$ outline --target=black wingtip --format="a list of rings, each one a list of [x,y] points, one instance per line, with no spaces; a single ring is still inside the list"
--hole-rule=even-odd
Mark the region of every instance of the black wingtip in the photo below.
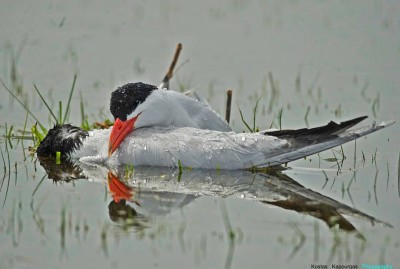
[[[330,133],[333,134],[337,134],[341,133],[350,128],[354,126],[360,122],[369,117],[367,116],[362,116],[349,120],[341,122],[338,124],[335,123],[331,121],[330,123],[332,123],[338,126],[335,126],[337,130],[337,131]]]
[[[361,116],[353,119],[341,122],[339,124],[332,121],[327,124],[323,126],[307,129],[308,128],[297,129],[293,130],[293,129],[286,130],[272,131],[271,132],[267,131],[262,134],[269,135],[279,137],[291,136],[312,135],[336,135],[341,133],[357,124],[362,121],[369,117],[367,116]]]
[[[364,115],[366,116],[361,116],[353,119],[341,122],[339,125],[353,125],[353,126],[364,120],[368,118],[368,116]]]

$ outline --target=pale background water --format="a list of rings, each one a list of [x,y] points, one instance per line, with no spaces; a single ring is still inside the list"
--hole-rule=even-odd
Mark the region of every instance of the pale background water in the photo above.
[[[258,97],[262,95],[257,116],[257,127],[267,128],[274,122],[276,126],[282,108],[282,128],[298,128],[306,125],[305,116],[310,126],[366,115],[370,117],[367,121],[400,120],[400,4],[396,1],[153,1],[2,1],[0,5],[0,77],[12,88],[11,70],[14,56],[20,54],[16,62],[17,78],[24,88],[19,97],[28,99],[30,110],[51,127],[47,110],[34,91],[34,82],[57,112],[58,100],[66,102],[74,73],[78,74],[70,121],[74,124],[80,125],[79,95],[81,91],[90,122],[111,117],[107,107],[110,92],[125,82],[140,81],[159,84],[171,60],[176,44],[182,41],[183,49],[179,63],[188,62],[179,69],[171,84],[175,90],[192,88],[208,99],[211,106],[220,113],[224,113],[226,89],[233,89],[232,125],[236,131],[245,131],[236,104],[241,108],[246,119],[252,122],[252,109]],[[6,174],[0,194],[0,268],[144,267],[174,268],[179,267],[212,268],[228,267],[231,258],[231,268],[310,268],[310,264],[338,264],[387,263],[399,267],[400,227],[398,172],[400,127],[398,123],[388,129],[359,140],[356,148],[357,180],[345,191],[353,176],[354,142],[343,147],[346,157],[341,173],[337,177],[335,163],[322,160],[333,157],[332,150],[316,156],[290,163],[286,173],[305,186],[392,224],[393,228],[375,225],[358,218],[349,218],[367,240],[360,240],[354,234],[328,229],[324,223],[310,216],[255,202],[231,198],[201,197],[183,208],[161,216],[152,216],[144,230],[124,229],[110,221],[107,207],[110,200],[104,184],[79,180],[74,183],[54,184],[47,179],[35,189],[45,173],[33,156],[24,160],[22,144],[14,140],[10,151],[11,175]],[[23,129],[26,113],[4,90],[0,90],[0,122],[2,135],[6,124],[17,129]],[[237,240],[231,256],[220,204],[225,202]],[[60,231],[63,207],[66,213],[67,224],[64,248]],[[323,188],[325,177],[320,167],[327,171],[329,188]],[[270,73],[278,90],[273,96]],[[5,155],[5,145],[3,137],[0,146]],[[376,163],[370,161],[376,151]],[[31,145],[31,141],[24,141],[24,147]],[[35,122],[30,119],[28,128]],[[362,153],[366,159],[363,165]]]

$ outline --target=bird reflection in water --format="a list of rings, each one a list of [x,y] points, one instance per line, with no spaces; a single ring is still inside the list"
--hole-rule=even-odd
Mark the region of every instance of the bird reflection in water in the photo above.
[[[129,186],[122,181],[109,170],[107,180],[109,191],[113,199],[108,205],[109,215],[110,219],[115,223],[121,224],[125,228],[132,226],[139,230],[146,229],[148,221],[145,216],[140,214],[134,209],[132,205],[126,202],[131,202],[139,206],[141,205],[138,201],[133,199],[135,192],[135,188]]]
[[[138,231],[142,230],[145,228],[149,227],[148,220],[144,215],[138,214],[131,203],[140,206],[139,202],[133,199],[136,189],[124,183],[116,176],[111,172],[109,172],[107,180],[108,188],[112,198],[108,206],[109,217],[111,221],[122,226],[125,229],[131,226],[134,227]],[[76,180],[81,179],[87,179],[87,177],[79,164],[73,163],[67,160],[63,160],[60,164],[56,164],[54,158],[42,157],[39,160],[40,165],[44,168],[49,179],[51,179],[56,183],[72,183]]]
[[[51,157],[38,157],[39,163],[45,170],[49,179],[52,179],[54,183],[71,182],[78,179],[85,179],[86,177],[82,169],[79,164],[73,163],[67,160],[63,160],[60,164],[56,164],[55,159]]]
[[[108,173],[108,179],[107,179],[109,190],[114,201],[114,202],[118,203],[122,200],[128,200],[133,202],[139,206],[141,206],[139,202],[135,200],[133,200],[133,197],[135,193],[135,189],[122,182],[121,180],[110,171]]]
[[[77,179],[107,177],[107,183],[112,199],[108,207],[110,219],[117,224],[122,224],[122,227],[133,227],[137,232],[151,226],[150,219],[154,216],[166,215],[172,211],[184,207],[204,194],[217,197],[242,197],[314,217],[324,222],[329,228],[336,227],[345,231],[358,233],[354,225],[342,215],[353,216],[365,221],[369,221],[373,225],[377,223],[391,228],[391,225],[324,195],[304,187],[283,172],[283,168],[273,169],[268,173],[252,173],[248,171],[198,170],[185,171],[185,175],[180,181],[176,180],[176,171],[168,168],[142,167],[135,167],[135,180],[131,179],[125,181],[119,179],[117,175],[123,175],[124,167],[121,167],[114,173],[101,167],[88,167],[81,163],[69,163],[65,161],[60,165],[55,164],[54,159],[50,162],[46,159],[40,159],[40,163],[46,171],[50,179],[57,181],[70,182]],[[144,179],[145,183],[136,188],[132,185],[140,184]],[[137,213],[136,206],[141,213]],[[132,197],[137,197],[138,201]],[[105,171],[100,173],[101,169]]]

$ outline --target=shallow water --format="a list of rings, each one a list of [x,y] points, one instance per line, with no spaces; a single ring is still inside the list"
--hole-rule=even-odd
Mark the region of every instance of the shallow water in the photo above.
[[[282,110],[282,128],[296,128],[349,119],[356,116],[369,115],[367,122],[399,119],[398,101],[400,82],[400,15],[398,1],[327,2],[269,1],[203,1],[198,3],[157,1],[152,3],[119,1],[101,2],[1,1],[0,6],[0,78],[11,88],[21,85],[18,97],[28,100],[29,108],[47,127],[51,126],[49,113],[34,91],[34,82],[57,113],[59,99],[66,103],[74,74],[78,74],[76,90],[72,100],[70,123],[81,124],[79,92],[91,122],[109,117],[108,100],[111,91],[125,82],[142,81],[158,84],[166,71],[177,43],[184,43],[180,63],[186,62],[171,81],[171,87],[178,90],[192,88],[207,99],[212,107],[220,113],[224,113],[226,89],[233,89],[232,124],[236,131],[245,131],[236,103],[252,127],[252,110],[257,99],[261,96],[256,121],[258,128],[280,127],[278,115]],[[399,177],[400,127],[396,125],[343,147],[345,158],[342,163],[341,148],[287,164],[289,168],[277,174],[228,175],[222,171],[207,172],[170,170],[137,168],[117,173],[122,183],[135,188],[135,196],[117,212],[127,212],[128,218],[114,217],[108,211],[115,206],[107,181],[107,171],[97,169],[88,178],[56,183],[49,179],[45,170],[28,151],[30,140],[0,140],[7,172],[0,161],[0,268],[35,268],[108,267],[121,268],[129,266],[171,268],[179,266],[202,268],[235,268],[252,267],[311,268],[311,264],[342,264],[347,265],[390,264],[397,269],[400,244]],[[23,130],[26,113],[4,90],[0,90],[1,135],[5,133],[5,126]],[[329,229],[328,224],[333,212],[325,204],[336,201],[339,212],[348,221]],[[370,216],[388,224],[372,223]],[[240,187],[232,188],[232,176]],[[28,119],[28,130],[35,121]],[[339,159],[339,171],[334,155]]]

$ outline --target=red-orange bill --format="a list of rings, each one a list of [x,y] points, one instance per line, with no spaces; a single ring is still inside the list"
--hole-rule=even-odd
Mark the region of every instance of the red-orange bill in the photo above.
[[[129,133],[131,133],[134,128],[134,124],[140,114],[137,115],[137,116],[133,118],[126,121],[121,121],[118,117],[116,120],[112,129],[109,140],[108,153],[109,158],[113,153],[120,145]]]
[[[120,181],[118,177],[115,176],[112,172],[108,172],[108,185],[114,201],[118,203],[121,199],[123,199],[129,201],[132,197],[134,193],[134,191],[132,187],[126,185],[122,182]]]

